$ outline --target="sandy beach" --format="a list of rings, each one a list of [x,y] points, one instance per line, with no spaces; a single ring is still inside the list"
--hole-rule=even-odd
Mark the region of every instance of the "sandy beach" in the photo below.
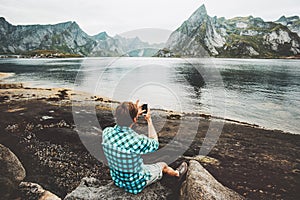
[[[90,154],[82,143],[75,129],[75,125],[71,109],[87,101],[95,105],[97,117],[102,128],[114,125],[111,108],[118,103],[105,98],[61,88],[51,88],[47,89],[37,88],[13,88],[0,89],[0,143],[8,147],[19,157],[27,172],[26,180],[39,183],[45,188],[62,197],[76,188],[83,177],[96,177],[106,184],[110,179],[108,167]],[[249,199],[299,199],[300,161],[300,135],[289,134],[278,130],[268,130],[247,124],[225,121],[219,140],[209,154],[206,160],[200,160],[204,167],[221,183]],[[158,129],[160,148],[166,146],[176,135],[180,126],[187,125],[195,120],[199,122],[197,134],[192,140],[182,156],[178,157],[170,166],[177,166],[180,161],[188,159],[198,154],[211,120],[210,116],[181,113],[180,118],[170,117],[170,113],[162,110],[154,110],[154,124]],[[163,177],[162,183],[173,189],[173,195],[170,199],[178,199],[178,192],[173,186],[169,177]],[[142,134],[147,129],[146,124],[141,118],[135,129]],[[101,151],[101,147],[96,145],[101,144],[101,134],[97,135],[87,135],[97,141],[94,146]],[[156,119],[165,119],[162,126]],[[185,148],[184,145],[179,144],[173,148]],[[186,132],[187,137],[192,133]]]
[[[0,73],[0,82],[2,78],[3,79],[13,76],[14,76],[14,73]]]

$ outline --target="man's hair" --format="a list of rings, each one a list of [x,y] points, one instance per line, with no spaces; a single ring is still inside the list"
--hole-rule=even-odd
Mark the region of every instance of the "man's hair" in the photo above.
[[[138,109],[136,105],[131,102],[122,102],[116,109],[116,113],[115,111],[116,117],[116,121],[119,126],[129,126],[135,121],[133,120],[136,116],[137,118],[138,110]]]

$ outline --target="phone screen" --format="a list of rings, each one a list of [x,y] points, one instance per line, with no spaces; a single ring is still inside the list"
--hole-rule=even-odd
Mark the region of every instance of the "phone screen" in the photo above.
[[[145,114],[146,114],[148,110],[148,104],[143,104],[142,106],[142,110],[146,110],[142,113]]]

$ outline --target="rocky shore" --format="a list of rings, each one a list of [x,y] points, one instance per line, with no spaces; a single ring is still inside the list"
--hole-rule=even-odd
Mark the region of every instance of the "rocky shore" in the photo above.
[[[97,186],[105,186],[111,182],[108,168],[105,164],[93,157],[83,144],[77,133],[72,112],[74,106],[80,108],[81,104],[87,101],[95,106],[96,114],[102,128],[115,124],[110,106],[114,107],[117,103],[106,98],[94,96],[65,89],[22,88],[24,86],[0,89],[0,143],[12,150],[22,163],[26,171],[25,182],[37,183],[62,199],[76,188],[84,177],[92,177],[98,180]],[[183,155],[179,156],[170,166],[176,167],[182,161],[195,160],[203,165],[220,183],[248,199],[299,199],[300,161],[300,135],[295,135],[276,130],[267,130],[254,126],[226,121],[217,143],[206,158],[199,156],[199,151],[211,121],[211,116],[187,114],[174,114],[159,110],[154,110],[153,114],[158,119],[164,119],[163,126],[154,118],[155,126],[158,127],[160,148],[169,144],[176,135],[180,126],[190,123],[194,120],[199,122],[198,130],[196,136],[192,138],[191,144],[186,149]],[[170,177],[165,177],[160,181],[160,185],[171,190],[168,199],[179,199],[180,191]],[[145,122],[141,119],[135,128],[142,133],[146,130]],[[100,144],[101,134],[98,135],[88,135]],[[180,148],[185,148],[183,144],[175,144],[174,151]],[[16,192],[13,199],[20,199],[20,195]],[[186,134],[187,138],[190,134],[187,130]]]

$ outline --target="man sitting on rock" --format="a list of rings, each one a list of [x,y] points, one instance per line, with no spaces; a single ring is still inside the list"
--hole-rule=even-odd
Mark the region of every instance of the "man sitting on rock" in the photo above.
[[[105,155],[108,161],[111,176],[116,186],[123,188],[128,192],[135,194],[139,193],[147,186],[161,179],[163,174],[164,173],[181,179],[187,170],[187,163],[183,162],[176,170],[173,169],[163,162],[147,165],[143,163],[142,155],[145,154],[156,151],[159,146],[158,137],[152,122],[149,107],[145,116],[144,117],[148,124],[148,137],[138,134],[131,128],[137,121],[139,115],[141,115],[144,111],[141,106],[138,106],[139,100],[135,104],[128,102],[123,102],[117,107],[115,112],[117,124],[113,127],[108,127],[103,130],[102,143]]]

